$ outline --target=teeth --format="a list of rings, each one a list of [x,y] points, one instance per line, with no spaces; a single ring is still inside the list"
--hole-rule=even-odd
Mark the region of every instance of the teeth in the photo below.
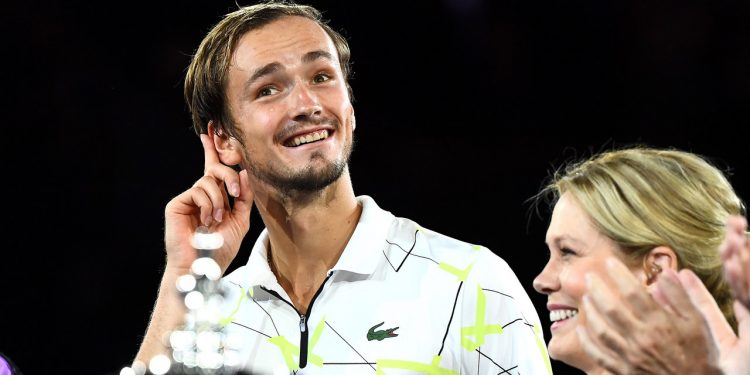
[[[291,143],[295,146],[300,146],[298,145],[309,143],[327,138],[328,136],[328,130],[322,130],[313,133],[302,136],[295,137]]]
[[[561,309],[563,310],[556,310],[550,311],[550,321],[553,322],[570,318],[576,316],[578,312],[577,310]]]

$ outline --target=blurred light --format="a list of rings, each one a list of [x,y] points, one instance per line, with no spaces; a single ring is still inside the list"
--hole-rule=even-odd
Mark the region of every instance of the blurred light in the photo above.
[[[133,369],[129,367],[122,368],[119,374],[122,375],[136,375],[136,373]]]
[[[204,298],[203,294],[197,291],[192,291],[187,294],[185,298],[185,303],[188,308],[192,310],[199,309],[204,303]]]
[[[161,375],[165,374],[170,370],[171,362],[167,356],[161,354],[152,358],[149,363],[149,371],[156,375]]]
[[[221,346],[221,341],[220,334],[216,332],[207,331],[198,333],[196,340],[196,346],[199,350],[204,352],[217,351]]]
[[[193,347],[195,335],[195,333],[190,331],[173,331],[170,335],[170,344],[173,349],[180,350],[185,350]]]
[[[194,261],[191,268],[192,272],[198,275],[205,275],[208,279],[213,280],[218,280],[221,276],[221,270],[218,264],[211,258],[203,257],[204,258],[199,258]]]
[[[188,330],[192,330],[195,328],[196,322],[194,315],[194,314],[189,313],[189,312],[185,314],[184,318],[185,322],[184,329]]]
[[[221,354],[214,352],[200,352],[197,357],[198,361],[198,365],[202,368],[211,369],[217,369],[221,367],[223,363],[223,357]]]
[[[196,280],[194,276],[189,274],[179,276],[176,283],[177,289],[181,292],[188,292],[194,289],[196,285]]]
[[[195,353],[191,351],[188,351],[183,353],[183,359],[182,357],[183,362],[187,367],[192,368],[196,366],[197,364],[196,360]]]
[[[205,309],[200,309],[196,311],[195,318],[197,323],[199,324],[203,323],[207,323],[211,325],[219,324],[222,317],[219,309],[213,308],[207,309],[203,308]]]
[[[144,375],[146,371],[146,364],[140,361],[135,361],[132,365],[132,369],[133,369],[136,375]]]
[[[174,350],[172,354],[172,356],[175,362],[181,363],[183,362],[184,354],[185,352],[181,350]]]
[[[191,242],[192,245],[195,249],[210,250],[220,249],[224,242],[223,236],[217,232],[211,233],[207,227],[203,226],[199,226],[196,230]]]

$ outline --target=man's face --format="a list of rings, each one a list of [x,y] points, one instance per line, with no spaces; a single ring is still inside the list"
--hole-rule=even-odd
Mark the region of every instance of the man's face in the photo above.
[[[227,98],[232,116],[246,146],[243,153],[243,167],[259,180],[283,192],[310,192],[319,190],[338,179],[345,169],[352,147],[353,111],[334,44],[324,30],[314,22],[302,17],[283,17],[261,28],[249,32],[242,36],[233,55],[227,81]]]

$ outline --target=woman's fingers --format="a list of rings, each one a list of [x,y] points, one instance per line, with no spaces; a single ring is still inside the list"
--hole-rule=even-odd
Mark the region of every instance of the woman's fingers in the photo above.
[[[595,340],[588,332],[584,326],[579,326],[575,329],[580,343],[585,352],[595,360],[598,364],[614,374],[618,375],[623,374],[627,374],[627,368],[622,360],[611,350]]]
[[[650,311],[654,310],[655,305],[652,298],[644,288],[643,285],[627,267],[619,260],[613,257],[611,257],[605,260],[605,266],[607,271],[608,279],[618,292],[623,300],[627,302],[631,308],[630,310],[637,318],[642,319],[647,316]]]

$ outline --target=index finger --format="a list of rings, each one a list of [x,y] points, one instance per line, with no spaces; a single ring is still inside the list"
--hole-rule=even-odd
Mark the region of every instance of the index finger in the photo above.
[[[210,167],[220,162],[219,156],[209,135],[207,134],[200,134],[200,139],[203,147],[204,153],[204,172],[210,169]]]
[[[729,337],[734,334],[731,327],[724,316],[724,315],[714,298],[702,282],[692,270],[684,269],[677,274],[678,281],[684,289],[689,300],[703,317],[708,324],[710,330],[712,331],[714,338],[719,339],[723,337]]]
[[[662,271],[655,283],[655,290],[654,292],[655,300],[674,314],[681,317],[689,317],[695,310],[697,306],[693,303],[698,296],[690,296],[684,285],[680,281],[677,274],[674,270],[667,268]],[[713,300],[709,292],[708,297]]]
[[[211,176],[219,181],[223,181],[229,194],[234,197],[240,197],[240,179],[237,171],[227,165],[223,164],[215,147],[211,136],[207,134],[200,134],[200,138],[204,151],[204,176]],[[228,205],[228,201],[224,202]]]

